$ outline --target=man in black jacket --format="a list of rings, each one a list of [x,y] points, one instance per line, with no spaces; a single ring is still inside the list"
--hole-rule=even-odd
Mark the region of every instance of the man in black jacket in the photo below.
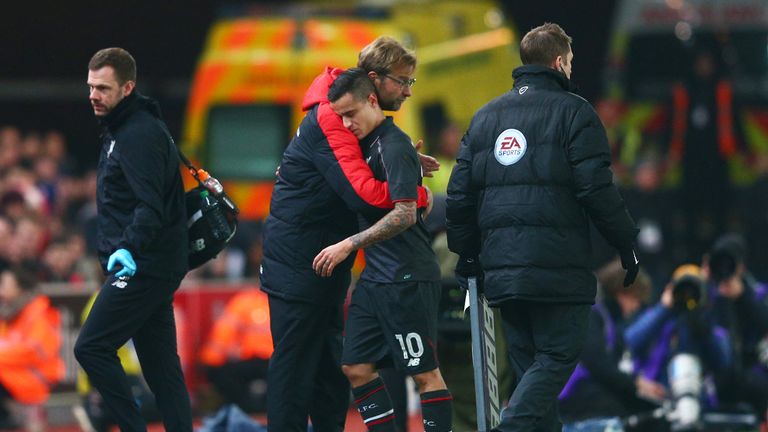
[[[353,210],[365,214],[383,214],[393,207],[387,183],[377,180],[364,160],[358,140],[344,125],[340,117],[334,113],[327,98],[328,89],[342,70],[329,68],[317,77],[305,95],[303,107],[307,112],[283,155],[264,230],[264,253],[260,274],[261,289],[269,295],[271,333],[275,350],[270,360],[268,375],[267,419],[270,431],[292,432],[307,431],[307,417],[311,418],[313,430],[321,432],[343,431],[349,403],[349,384],[342,372],[340,363],[344,300],[350,283],[354,255],[341,262],[329,278],[316,275],[312,267],[313,259],[323,248],[346,238],[357,231],[357,219]],[[358,62],[368,73],[386,109],[396,110],[410,96],[416,65],[415,55],[391,38],[381,37],[362,50]],[[427,191],[419,187],[418,207],[427,205]]]
[[[117,349],[132,338],[146,380],[156,397],[167,431],[192,431],[190,403],[176,349],[176,334],[172,303],[173,296],[187,270],[187,234],[183,184],[181,179],[177,149],[162,119],[156,102],[139,94],[135,89],[136,66],[131,54],[120,48],[107,48],[96,53],[89,62],[88,84],[92,109],[103,128],[97,180],[98,236],[99,257],[107,277],[75,344],[75,355],[104,401],[122,431],[145,431],[146,427],[116,353]]]
[[[548,23],[532,30],[521,40],[520,53],[524,65],[514,71],[515,85],[511,91],[487,104],[476,113],[464,138],[448,187],[447,220],[449,248],[461,256],[456,269],[459,276],[482,276],[484,292],[491,305],[501,309],[506,339],[515,378],[515,388],[498,430],[505,431],[558,430],[557,396],[576,365],[588,325],[588,315],[595,296],[596,281],[589,267],[590,246],[589,218],[613,247],[618,249],[627,272],[625,286],[634,281],[638,268],[632,245],[637,231],[612,180],[609,149],[605,132],[598,117],[587,101],[569,92],[572,61],[571,39],[558,25]]]

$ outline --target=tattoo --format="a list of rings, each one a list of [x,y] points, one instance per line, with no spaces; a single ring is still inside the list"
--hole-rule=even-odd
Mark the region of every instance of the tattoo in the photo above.
[[[366,230],[352,236],[350,239],[355,249],[360,249],[390,238],[404,231],[416,223],[417,213],[417,204],[414,200],[407,202],[399,202],[395,203],[395,208]]]

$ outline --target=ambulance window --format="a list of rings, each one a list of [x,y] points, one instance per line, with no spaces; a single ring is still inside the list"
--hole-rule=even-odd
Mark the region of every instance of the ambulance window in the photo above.
[[[209,170],[221,179],[258,180],[274,179],[275,170],[279,163],[289,135],[290,109],[287,105],[264,105],[215,106],[211,109],[208,120],[207,153],[207,162]]]

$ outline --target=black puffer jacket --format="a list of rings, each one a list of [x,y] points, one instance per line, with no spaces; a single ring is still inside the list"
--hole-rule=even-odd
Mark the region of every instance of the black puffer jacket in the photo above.
[[[547,302],[590,303],[594,301],[596,282],[589,268],[590,248],[589,217],[611,245],[619,249],[631,247],[637,231],[612,180],[609,149],[604,129],[596,113],[586,100],[568,91],[569,82],[563,74],[541,66],[527,65],[514,70],[515,86],[511,91],[487,104],[477,112],[462,142],[457,164],[453,170],[448,188],[447,211],[449,249],[465,257],[479,256],[484,271],[486,296],[494,306],[505,300],[516,299]]]
[[[98,236],[98,248],[99,258],[105,271],[108,258],[116,249],[123,248],[130,251],[137,265],[137,273],[164,278],[178,278],[186,274],[188,249],[184,191],[180,171],[180,161],[176,147],[160,115],[159,107],[155,101],[133,92],[119,103],[108,116],[99,120],[103,127],[97,180]]]

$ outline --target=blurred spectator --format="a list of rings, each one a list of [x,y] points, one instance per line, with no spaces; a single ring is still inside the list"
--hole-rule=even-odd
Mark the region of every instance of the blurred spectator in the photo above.
[[[5,188],[6,192],[4,196],[16,192],[21,195],[26,212],[34,212],[43,215],[48,215],[51,210],[50,205],[45,196],[38,188],[36,178],[34,172],[29,169],[18,166],[9,169],[4,178]]]
[[[440,164],[440,169],[432,173],[433,177],[425,177],[423,183],[430,188],[435,195],[445,195],[448,183],[453,167],[456,163],[456,157],[458,153],[462,136],[462,131],[455,123],[448,121],[442,126],[437,135],[438,140],[430,149],[432,153],[431,156],[435,157]]]
[[[658,295],[662,291],[667,277],[674,269],[673,263],[684,262],[687,258],[687,250],[685,242],[685,218],[680,206],[680,191],[661,187],[663,165],[657,152],[648,151],[638,157],[633,169],[633,186],[621,191],[628,209],[635,219],[639,232],[637,238],[637,252],[643,268],[648,272],[654,285],[654,294]],[[613,251],[603,240],[599,241],[607,249]]]
[[[37,179],[37,186],[48,205],[49,211],[53,211],[57,203],[57,197],[58,167],[56,160],[48,156],[42,156],[34,161],[33,166],[34,173]]]
[[[82,188],[85,192],[81,197],[83,201],[77,208],[76,224],[83,232],[85,237],[87,254],[96,256],[97,246],[97,229],[96,225],[97,221],[96,193],[97,183],[97,176],[95,171],[91,170],[86,174],[82,180]]]
[[[0,239],[4,239],[0,243],[0,268],[6,268],[10,264],[11,254],[11,249],[10,245],[11,241],[7,240],[12,238],[14,228],[9,219],[4,216],[0,215]]]
[[[652,285],[648,274],[641,269],[635,282],[627,288],[623,287],[624,271],[619,260],[614,260],[596,272],[603,296],[592,308],[587,339],[577,367],[560,395],[560,411],[565,424],[588,420],[594,423],[627,416],[653,410],[665,397],[666,391],[663,385],[638,373],[634,369],[629,351],[625,345],[623,335],[625,327],[651,298]],[[642,424],[643,430],[648,430],[649,424]]]
[[[10,168],[18,165],[20,157],[21,133],[17,128],[10,126],[4,126],[0,131],[0,173],[4,173]]]
[[[77,173],[78,168],[75,159],[67,153],[67,148],[66,141],[62,133],[58,131],[51,131],[46,134],[43,141],[43,149],[42,153],[56,162],[60,174],[65,175],[73,175]]]
[[[462,137],[462,133],[458,126],[453,122],[447,121],[440,129],[437,134],[438,139],[434,147],[434,154],[431,155],[436,158],[440,164],[439,170],[432,173],[432,177],[424,177],[423,184],[429,188],[433,194],[433,207],[425,221],[428,230],[433,236],[436,234],[445,230],[445,202],[447,194],[447,187],[453,167],[456,165],[456,157],[458,153]]]
[[[68,252],[75,260],[73,271],[81,277],[86,282],[102,283],[103,277],[102,270],[97,258],[87,254],[86,243],[84,235],[79,231],[69,231],[62,234],[68,247]]]
[[[743,238],[734,234],[726,234],[717,240],[705,260],[704,267],[709,276],[710,292],[713,298],[714,321],[727,330],[731,339],[733,361],[730,368],[718,375],[716,381],[720,402],[733,405],[746,401],[763,421],[768,421],[768,305],[768,285],[756,281],[745,266],[747,251]]]
[[[715,327],[708,313],[702,305],[706,298],[704,274],[698,266],[690,264],[678,267],[663,292],[660,301],[654,306],[648,309],[627,327],[624,333],[625,343],[632,353],[638,373],[646,378],[669,386],[668,367],[671,361],[677,354],[686,353],[697,357],[702,364],[705,375],[722,372],[730,366],[731,358],[730,342],[722,329]]]
[[[263,254],[262,243],[262,227],[261,222],[255,221],[241,221],[238,226],[236,234],[231,243],[232,247],[238,248],[243,252],[245,261],[243,271],[243,276],[247,278],[258,278]]]
[[[268,301],[266,294],[257,289],[251,289],[238,293],[229,300],[221,316],[217,318],[213,327],[200,353],[200,362],[204,366],[207,377],[226,402],[236,404],[246,412],[264,412],[266,408],[266,376],[268,364],[273,350],[270,326]]]
[[[13,421],[5,404],[9,398],[24,404],[41,404],[49,398],[50,387],[64,377],[65,370],[64,363],[60,355],[61,333],[59,312],[50,305],[50,301],[47,297],[36,292],[37,281],[32,270],[17,266],[0,272],[0,398],[0,429],[13,428]]]
[[[51,241],[44,253],[42,258],[41,279],[46,282],[64,282],[78,284],[88,281],[93,282],[99,282],[101,270],[96,260],[85,257],[85,241],[80,233],[63,233]]]
[[[19,164],[24,168],[31,169],[34,163],[41,155],[43,146],[41,137],[39,133],[33,131],[26,134],[21,142],[19,150],[20,156]]]
[[[96,177],[91,171],[82,177],[77,177],[74,161],[66,153],[66,143],[61,132],[53,131],[44,134],[38,131],[27,131],[23,134],[15,127],[5,126],[0,129],[0,237],[6,240],[0,246],[0,264],[24,264],[37,269],[38,275],[45,281],[74,282],[84,280],[93,280],[100,277],[100,270],[95,270],[84,239],[95,239],[95,226],[89,222],[95,214]]]
[[[31,216],[24,216],[16,222],[14,234],[11,240],[12,253],[11,258],[12,263],[17,264],[38,262],[46,246],[46,234],[45,229],[41,223],[35,218]]]
[[[23,196],[19,191],[13,190],[8,190],[0,196],[0,210],[4,216],[14,221],[19,219],[28,213],[25,201]]]
[[[251,244],[246,251],[245,277],[257,277],[260,271],[262,258],[263,258],[263,243],[261,234],[260,234],[254,238]]]
[[[728,171],[728,160],[736,155],[739,150],[737,146],[731,83],[723,75],[720,60],[715,54],[715,46],[699,48],[692,61],[692,72],[685,83],[673,86],[673,126],[669,157],[671,163],[682,162],[682,188],[687,230],[686,243],[689,253],[688,260],[698,260],[717,235],[725,230],[732,194],[730,177]]]
[[[43,262],[44,266],[42,279],[46,282],[71,282],[78,283],[83,282],[83,277],[74,272],[74,265],[76,260],[71,255],[67,244],[61,239],[55,239],[48,247],[43,256]]]

